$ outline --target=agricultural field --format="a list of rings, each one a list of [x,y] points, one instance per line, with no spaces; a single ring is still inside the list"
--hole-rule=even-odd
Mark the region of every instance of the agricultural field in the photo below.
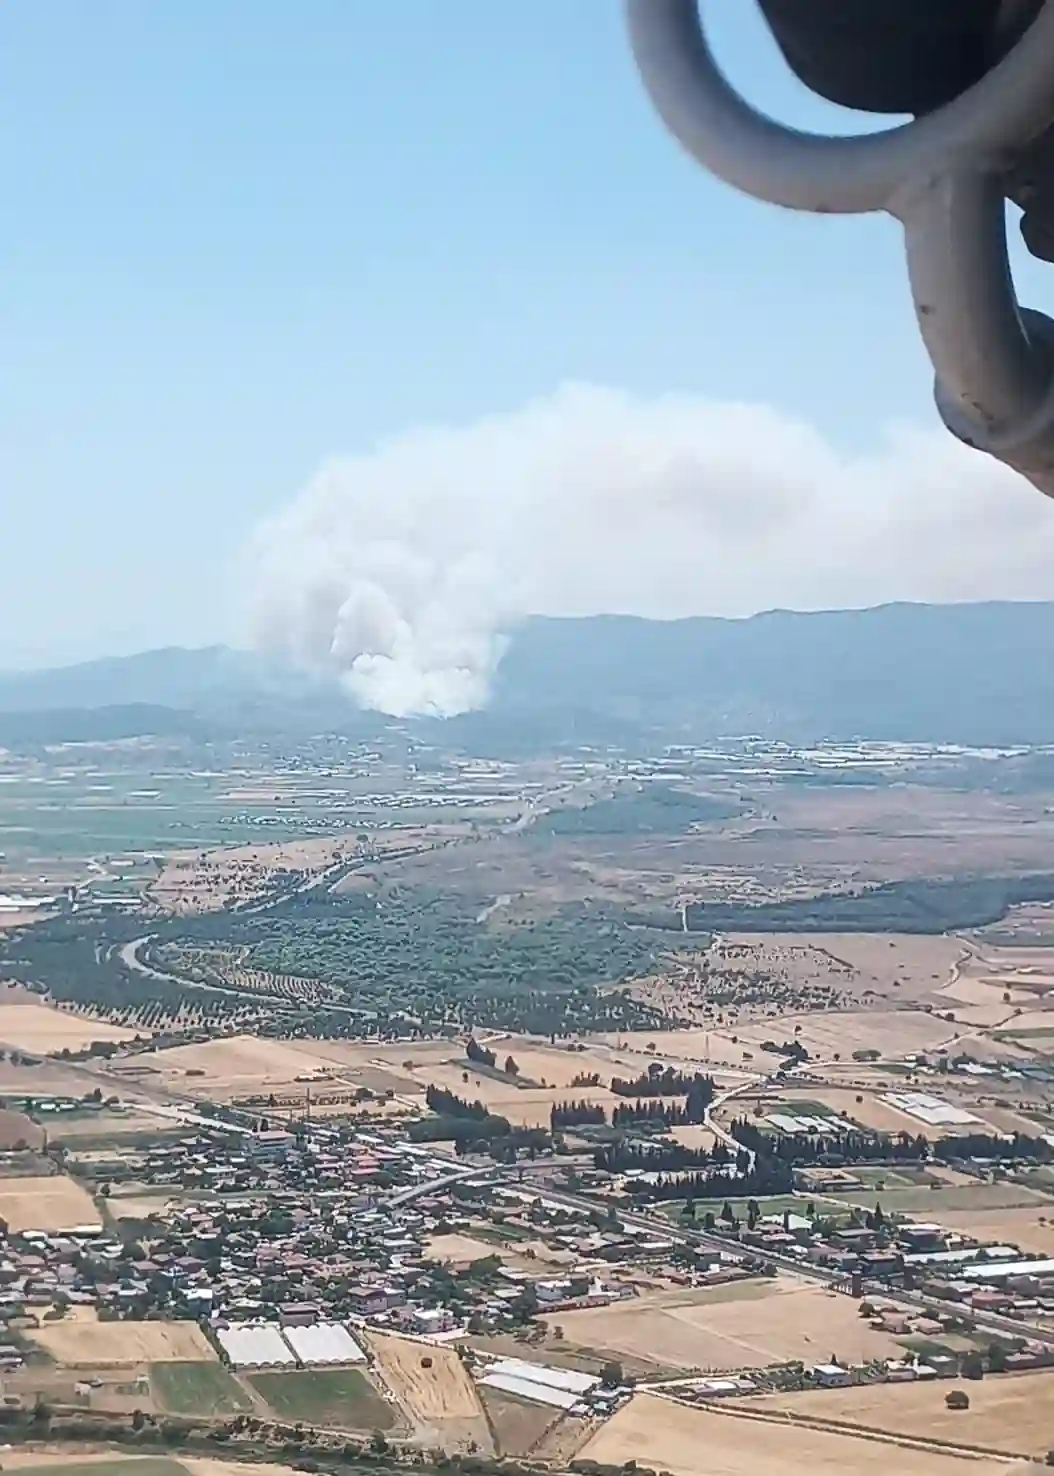
[[[931,995],[950,978],[967,951],[963,943],[955,937],[876,933],[829,933],[814,935],[787,933],[752,934],[730,932],[722,935],[705,956],[709,969],[734,980],[738,976],[745,984],[754,976],[765,976],[779,985],[786,999],[813,990],[830,990],[851,1003],[873,993],[883,996],[894,993],[897,1000],[907,1002]]]
[[[600,1077],[600,1086],[608,1087],[612,1077],[633,1078],[647,1067],[633,1053],[617,1051],[602,1045],[575,1042],[573,1049],[542,1045],[523,1036],[503,1035],[488,1038],[488,1048],[494,1051],[500,1063],[511,1053],[519,1069],[518,1079],[529,1085],[573,1090],[576,1094],[581,1089],[572,1085],[577,1079],[595,1074]]]
[[[716,1141],[714,1133],[708,1128],[701,1125],[688,1124],[672,1128],[669,1135],[675,1142],[686,1148],[693,1149],[711,1149]]]
[[[782,1278],[769,1282],[746,1282],[714,1289],[718,1296],[689,1289],[646,1294],[611,1306],[561,1312],[549,1326],[562,1325],[567,1343],[603,1356],[653,1364],[665,1368],[724,1370],[763,1366],[784,1361],[824,1362],[832,1353],[850,1362],[899,1355],[896,1341],[861,1320],[852,1299],[812,1284]]]
[[[37,1150],[43,1147],[45,1137],[44,1128],[24,1112],[0,1107],[0,1149],[9,1150],[21,1145]]]
[[[944,1187],[924,1185],[901,1187],[890,1181],[880,1189],[876,1186],[860,1189],[834,1190],[829,1197],[868,1209],[880,1203],[885,1211],[906,1214],[974,1234],[973,1224],[982,1230],[988,1215],[1007,1223],[1036,1226],[1040,1217],[1054,1216],[1054,1198],[1024,1186],[1010,1183],[974,1183]]]
[[[739,1067],[759,1072],[773,1071],[782,1061],[781,1057],[758,1049],[754,1044],[732,1039],[728,1033],[715,1029],[692,1028],[681,1030],[668,1029],[604,1032],[589,1039],[612,1045],[621,1054],[628,1054],[636,1058],[638,1071],[646,1068],[647,1060],[670,1062],[697,1070],[721,1067]]]
[[[406,761],[358,763],[346,750],[339,756],[340,774],[334,771],[332,754],[323,759],[324,776],[306,769],[276,774],[269,749],[251,754],[243,741],[226,750],[211,745],[207,757],[195,739],[175,735],[52,747],[31,753],[0,753],[4,806],[0,834],[5,860],[5,883],[21,895],[45,879],[48,888],[77,884],[145,896],[162,876],[161,896],[224,891],[223,863],[194,884],[194,872],[181,867],[165,875],[167,858],[187,861],[203,852],[233,853],[231,884],[287,869],[312,870],[336,844],[353,851],[362,829],[391,828],[397,806],[400,836],[371,837],[371,853],[382,853],[414,833],[444,832],[452,820],[467,829],[469,818],[462,810],[452,814],[430,796],[416,810],[405,805]],[[478,810],[485,816],[495,796],[483,794]]]
[[[9,1449],[4,1452],[4,1470],[33,1472],[33,1476],[187,1476],[188,1466],[184,1462],[164,1457],[135,1454],[129,1455],[116,1450],[87,1450],[79,1443],[68,1446],[48,1445],[41,1449]]]
[[[1011,1455],[1044,1457],[1054,1440],[1054,1374],[1049,1369],[967,1382],[941,1380],[903,1385],[880,1384],[850,1388],[752,1397],[748,1405],[765,1410],[780,1410],[894,1433],[976,1445]],[[949,1410],[944,1399],[951,1388],[959,1387],[969,1396],[969,1410]]]
[[[899,1476],[1006,1476],[1008,1465],[999,1459],[974,1458],[789,1424],[780,1419],[764,1420],[745,1416],[728,1407],[696,1409],[653,1394],[638,1393],[579,1450],[578,1458],[618,1467],[630,1461],[677,1476],[698,1476],[703,1469],[707,1476],[801,1476],[802,1471],[830,1476],[886,1476],[895,1469]]]
[[[43,1110],[38,1100],[34,1108],[34,1125],[38,1131],[45,1125],[49,1143],[66,1145],[72,1156],[102,1147],[114,1148],[118,1143],[127,1151],[142,1145],[158,1144],[166,1135],[178,1136],[182,1128],[178,1120],[154,1115],[140,1102],[76,1112],[55,1113]]]
[[[395,1423],[393,1408],[381,1396],[362,1369],[334,1368],[254,1373],[247,1380],[279,1419],[350,1431],[390,1430]]]
[[[824,1012],[819,1014],[782,1014],[777,1022],[753,1023],[740,1027],[738,1035],[746,1044],[758,1046],[766,1040],[795,1038],[812,1056],[821,1060],[850,1059],[854,1050],[876,1050],[886,1059],[900,1059],[907,1055],[934,1049],[956,1038],[957,1032],[950,1024],[924,1011],[875,1009],[871,1011]]]
[[[492,1257],[495,1253],[495,1246],[462,1234],[433,1235],[426,1243],[426,1259],[454,1266],[469,1265],[476,1261]]]
[[[479,1395],[455,1349],[448,1345],[429,1344],[395,1335],[372,1331],[367,1334],[367,1341],[375,1360],[374,1368],[399,1405],[405,1410],[420,1432],[433,1431],[438,1442],[450,1448],[462,1447],[474,1440],[481,1449],[490,1449],[492,1443]]]
[[[1046,869],[1054,827],[1042,794],[1010,799],[978,791],[958,793],[916,785],[789,788],[776,785],[770,790],[762,814],[740,799],[740,811],[691,828],[673,810],[648,834],[625,828],[592,834],[585,828],[535,826],[521,835],[495,837],[489,844],[487,871],[482,876],[470,853],[418,857],[373,871],[378,878],[426,888],[444,884],[475,900],[508,895],[507,914],[516,919],[547,914],[567,901],[595,898],[625,906],[673,906],[686,897],[712,904],[752,905],[777,899],[808,898],[826,890],[867,882],[896,882],[906,877],[954,875],[958,872],[1007,874]],[[721,932],[738,932],[734,923],[721,923]]]
[[[220,1415],[252,1412],[253,1401],[238,1382],[218,1361],[170,1361],[154,1363],[150,1366],[149,1381],[151,1395],[158,1408],[168,1413],[203,1415],[213,1414]]]
[[[613,1076],[637,1077],[649,1062],[631,1053],[614,1051],[600,1043],[574,1051],[546,1048],[526,1037],[514,1035],[491,1038],[490,1045],[502,1063],[511,1054],[519,1067],[515,1076],[499,1070],[481,1070],[466,1058],[462,1043],[446,1040],[391,1044],[333,1041],[284,1041],[242,1034],[160,1051],[108,1064],[107,1074],[131,1078],[144,1089],[154,1080],[174,1090],[225,1100],[252,1098],[264,1101],[273,1093],[279,1107],[288,1099],[302,1102],[310,1085],[313,1103],[324,1111],[327,1097],[340,1098],[333,1110],[351,1111],[350,1095],[358,1088],[395,1093],[395,1108],[421,1105],[427,1086],[434,1085],[483,1102],[486,1107],[518,1126],[548,1126],[552,1106],[570,1099],[599,1103],[609,1111],[622,1101],[607,1086]],[[575,1077],[600,1076],[600,1086],[570,1085]]]
[[[955,976],[937,992],[937,999],[948,1000],[948,1007],[959,1012],[959,1006],[983,1009],[997,1006],[1000,1016],[1019,1008],[1035,1007],[1040,998],[1034,991],[1012,982],[1010,978],[990,973],[991,965],[985,963],[976,953],[971,952]],[[1009,999],[1004,1001],[1004,995],[1009,995]]]
[[[479,1392],[495,1437],[497,1455],[512,1457],[523,1457],[534,1451],[549,1431],[567,1419],[563,1412],[496,1389],[482,1387]]]
[[[803,1193],[792,1192],[788,1194],[758,1196],[755,1200],[763,1217],[781,1216],[785,1213],[802,1214],[807,1205],[809,1196]],[[685,1202],[677,1200],[663,1204],[658,1207],[672,1223],[680,1223],[685,1217]],[[749,1212],[750,1198],[729,1196],[727,1202],[738,1220],[746,1219]],[[840,1213],[834,1206],[824,1204],[824,1210],[830,1209],[834,1218],[838,1218]],[[732,1284],[731,1295],[735,1296],[739,1284]],[[848,1219],[848,1209],[844,1215]]]
[[[983,1204],[960,1209],[937,1208],[933,1218],[948,1229],[965,1233],[983,1242],[1018,1246],[1024,1253],[1054,1258],[1054,1197],[1046,1199],[1015,1207],[987,1208]]]
[[[348,837],[316,837],[256,845],[231,846],[203,851],[188,851],[169,855],[159,876],[149,888],[150,900],[165,912],[181,914],[216,911],[267,893],[269,887],[287,877],[293,880],[319,875],[355,854],[354,842]]]
[[[314,1054],[311,1043],[301,1044],[248,1035],[234,1035],[196,1044],[172,1047],[147,1057],[134,1057],[127,1063],[113,1063],[110,1068],[114,1075],[130,1075],[144,1086],[155,1074],[166,1087],[225,1099],[299,1086],[301,1096],[307,1084],[348,1080],[347,1074],[331,1061]]]
[[[60,1174],[0,1179],[0,1217],[11,1231],[36,1230],[67,1230],[80,1226],[98,1224],[100,1219],[99,1211],[89,1194],[70,1178]]]
[[[43,1003],[26,1001],[16,1003],[0,1002],[0,1047],[29,1052],[36,1055],[56,1054],[64,1049],[74,1052],[83,1050],[96,1041],[119,1043],[133,1038],[136,1032],[54,1008]]]
[[[93,1315],[82,1315],[89,1310],[78,1308],[59,1321],[43,1323],[27,1335],[55,1361],[67,1367],[103,1367],[117,1365],[158,1364],[167,1362],[216,1363],[217,1355],[197,1324],[183,1321],[171,1322],[96,1321]]]
[[[136,1453],[131,1455],[123,1448],[87,1448],[81,1443],[49,1442],[38,1446],[4,1450],[3,1463],[6,1471],[30,1472],[34,1476],[261,1476],[261,1466],[257,1463],[206,1457],[182,1456],[178,1459]],[[293,1467],[267,1462],[265,1476],[294,1476]]]
[[[160,1189],[133,1183],[113,1186],[107,1201],[107,1210],[115,1221],[131,1221],[140,1222],[148,1219],[153,1214],[162,1215],[185,1200],[177,1185]],[[106,1155],[108,1162],[113,1155]]]
[[[762,1118],[772,1115],[800,1115],[815,1107],[844,1121],[852,1122],[860,1127],[890,1133],[919,1130],[922,1125],[872,1092],[825,1088],[811,1084],[798,1090],[783,1086],[757,1093],[746,1092],[734,1098],[720,1116],[724,1120],[746,1115],[754,1117],[756,1109],[760,1107]]]

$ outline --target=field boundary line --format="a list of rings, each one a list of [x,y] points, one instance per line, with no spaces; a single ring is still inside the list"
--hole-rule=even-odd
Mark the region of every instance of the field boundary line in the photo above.
[[[699,1408],[734,1419],[800,1427],[824,1433],[848,1435],[909,1449],[948,1453],[974,1460],[992,1458],[1011,1464],[1022,1461],[1038,1463],[1038,1458],[1031,1453],[1007,1451],[982,1445],[948,1441],[937,1437],[909,1436],[871,1426],[790,1411],[765,1411],[730,1407],[728,1403],[705,1400],[690,1402],[659,1389],[652,1389],[647,1392],[689,1408]]]

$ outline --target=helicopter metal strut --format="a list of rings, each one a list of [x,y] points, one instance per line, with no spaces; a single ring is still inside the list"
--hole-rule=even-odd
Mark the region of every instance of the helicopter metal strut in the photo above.
[[[936,403],[943,422],[956,437],[1015,468],[1048,496],[1054,496],[1054,320],[1018,304],[1007,252],[1004,181],[1025,150],[1054,123],[1054,0],[1048,0],[1018,43],[980,81],[936,111],[885,131],[852,138],[808,134],[786,127],[754,109],[730,84],[715,62],[705,31],[706,0],[625,0],[631,43],[646,89],[666,126],[697,161],[721,180],[765,202],[817,213],[889,213],[903,226],[910,285],[920,331],[934,368]]]

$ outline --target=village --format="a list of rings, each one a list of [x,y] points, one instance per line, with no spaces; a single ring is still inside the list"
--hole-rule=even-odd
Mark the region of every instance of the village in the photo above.
[[[1003,1459],[1046,1460],[1054,1382],[1054,1071],[1044,1045],[1050,1003],[1044,951],[923,936],[720,935],[640,990],[648,999],[676,990],[695,1023],[571,1032],[444,1028],[403,1034],[363,1023],[349,1036],[256,1031],[240,1018],[149,1031],[8,985],[0,1017],[0,1415],[20,1441],[44,1425],[68,1440],[214,1441],[248,1454],[390,1449],[402,1459],[522,1462],[533,1470],[688,1469],[698,1440],[736,1445],[743,1421],[807,1455],[821,1434],[843,1466],[877,1436],[916,1456],[919,1473],[988,1449]]]
[[[582,1154],[502,1165],[414,1143],[399,1129],[319,1122],[257,1128],[219,1121],[145,1145],[60,1155],[79,1183],[58,1174],[6,1181],[25,1208],[8,1226],[0,1264],[0,1364],[8,1404],[41,1398],[53,1375],[38,1380],[40,1352],[76,1371],[73,1395],[91,1409],[113,1408],[115,1388],[148,1394],[150,1365],[167,1361],[173,1329],[178,1360],[220,1364],[237,1377],[346,1369],[369,1374],[399,1404],[380,1371],[394,1349],[424,1370],[456,1356],[474,1385],[582,1419],[608,1417],[642,1390],[671,1388],[687,1403],[788,1391],[1011,1374],[1054,1364],[1054,1262],[917,1218],[855,1209],[836,1215],[822,1196],[862,1182],[851,1168],[799,1170],[794,1208],[724,1199],[702,1218],[636,1209],[626,1181],[599,1174]],[[759,1344],[749,1358],[722,1320],[757,1321]],[[972,1161],[964,1166],[981,1181],[1015,1166]],[[62,1224],[63,1215],[91,1210],[99,1219]],[[33,1225],[35,1195],[53,1228]],[[685,1337],[684,1307],[699,1316]],[[120,1385],[104,1375],[108,1366],[122,1369]]]

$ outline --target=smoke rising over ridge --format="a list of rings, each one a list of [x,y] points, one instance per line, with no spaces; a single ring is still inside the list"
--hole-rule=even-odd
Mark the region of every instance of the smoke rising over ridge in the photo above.
[[[837,450],[817,429],[771,407],[673,395],[647,399],[609,388],[573,385],[514,411],[461,426],[411,430],[358,457],[330,460],[286,509],[259,528],[248,551],[253,641],[309,670],[335,674],[361,705],[393,714],[449,716],[482,706],[509,636],[526,614],[576,615],[615,612],[667,618],[696,614],[744,615],[766,608],[858,607],[893,600],[1049,599],[1054,596],[1054,505],[1000,465],[961,446],[944,432],[891,429],[877,450],[851,456]]]

